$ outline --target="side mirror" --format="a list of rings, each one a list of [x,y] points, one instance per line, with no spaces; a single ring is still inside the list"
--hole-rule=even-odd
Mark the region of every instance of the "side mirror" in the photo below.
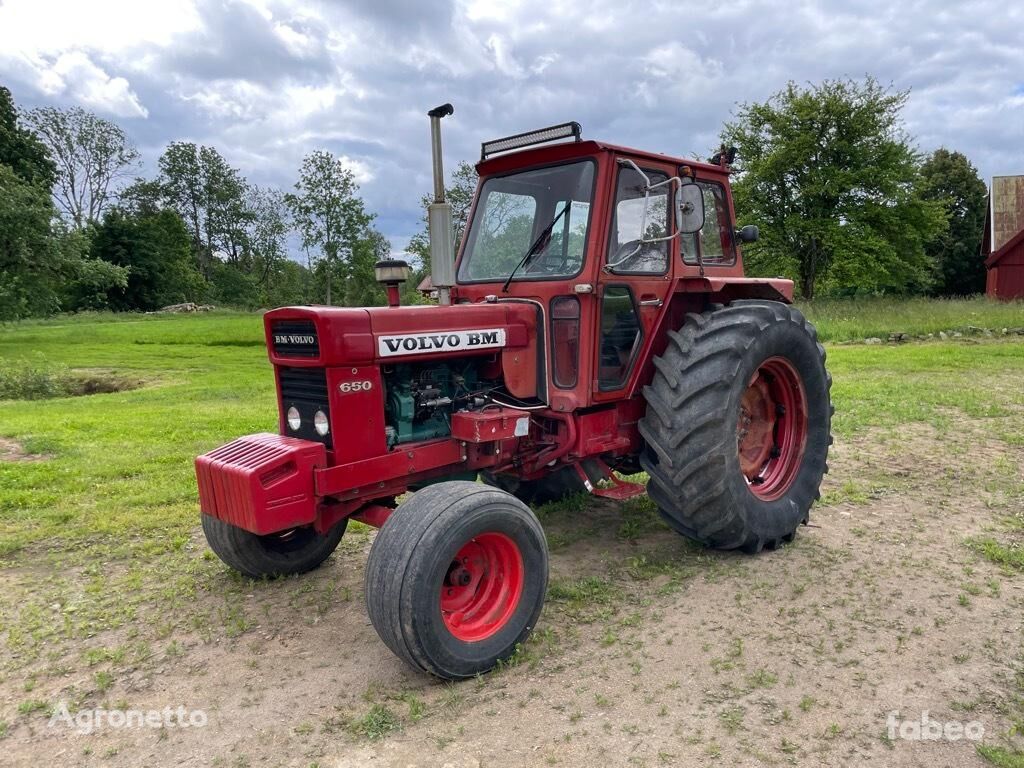
[[[702,188],[694,182],[682,184],[679,189],[679,204],[676,210],[676,218],[677,230],[683,234],[692,234],[700,231],[704,224],[705,218],[704,200]]]
[[[755,225],[745,225],[738,231],[737,235],[739,240],[744,243],[752,243],[758,241],[759,237],[759,228]]]

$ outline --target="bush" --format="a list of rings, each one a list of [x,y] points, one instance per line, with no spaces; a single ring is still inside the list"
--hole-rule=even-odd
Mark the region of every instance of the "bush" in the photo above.
[[[40,356],[33,359],[24,359],[6,360],[0,371],[0,400],[15,400],[22,399],[31,400],[65,396],[72,390],[73,380],[67,368],[49,362]]]

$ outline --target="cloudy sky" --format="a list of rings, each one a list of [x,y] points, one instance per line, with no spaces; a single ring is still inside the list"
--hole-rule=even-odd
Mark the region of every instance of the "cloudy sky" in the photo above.
[[[478,158],[479,141],[567,120],[581,121],[586,136],[673,154],[707,155],[737,102],[766,99],[787,82],[869,74],[912,93],[905,115],[908,129],[924,152],[943,145],[966,153],[985,177],[1024,172],[1024,5],[1016,2],[901,2],[870,0],[818,3],[783,0],[715,2],[597,0],[155,0],[0,0],[0,79],[21,107],[78,104],[121,123],[142,151],[148,175],[166,142],[184,139],[215,146],[253,182],[290,186],[304,152],[324,147],[347,159],[380,226],[399,251],[419,226],[418,199],[431,187],[427,109],[447,100],[457,112],[445,122],[447,163]]]

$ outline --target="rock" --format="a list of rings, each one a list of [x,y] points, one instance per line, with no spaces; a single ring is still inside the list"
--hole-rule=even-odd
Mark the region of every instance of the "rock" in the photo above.
[[[938,335],[941,340],[946,340],[949,338],[947,334],[943,331],[940,331]]]
[[[205,312],[216,309],[214,305],[198,305],[193,302],[186,302],[184,303],[169,305],[162,308],[159,312],[182,313]]]
[[[962,338],[963,334],[959,332],[954,332],[952,335],[953,338]]]
[[[865,339],[864,343],[869,345],[880,344],[882,343],[882,339],[877,337],[870,337]]]
[[[889,334],[888,338],[889,342],[899,343],[907,340],[907,334],[903,332],[894,332]]]

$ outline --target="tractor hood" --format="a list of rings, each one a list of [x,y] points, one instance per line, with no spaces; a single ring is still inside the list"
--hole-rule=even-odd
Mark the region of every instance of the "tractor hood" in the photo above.
[[[501,302],[436,306],[376,307],[372,308],[289,307],[273,310],[264,316],[267,348],[271,363],[290,366],[326,366],[408,362],[472,355],[527,351],[536,345],[536,307],[527,304]]]

